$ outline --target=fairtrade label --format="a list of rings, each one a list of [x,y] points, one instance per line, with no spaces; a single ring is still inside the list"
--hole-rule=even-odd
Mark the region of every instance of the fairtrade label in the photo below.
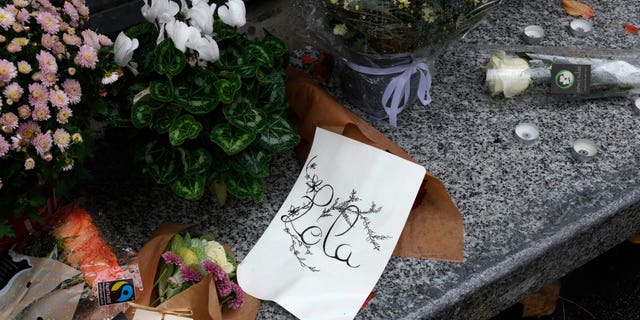
[[[591,65],[565,64],[554,64],[551,69],[552,81],[550,92],[553,94],[568,94],[572,95],[581,94],[588,94],[590,89],[591,75]]]
[[[100,306],[104,306],[107,305],[131,301],[135,299],[135,292],[134,288],[133,279],[123,279],[119,280],[98,283],[98,301]]]

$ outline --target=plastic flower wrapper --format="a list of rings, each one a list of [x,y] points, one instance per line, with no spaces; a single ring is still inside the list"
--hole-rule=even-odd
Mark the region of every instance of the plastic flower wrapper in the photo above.
[[[485,85],[491,96],[503,96],[507,98],[513,98],[528,99],[542,102],[554,100],[568,100],[602,98],[640,94],[640,51],[634,50],[601,49],[589,48],[557,48],[535,47],[529,47],[512,48],[507,51],[493,48],[485,48],[480,50],[493,53],[485,67],[486,74]]]
[[[101,48],[111,46],[111,39],[83,27],[89,16],[89,11],[83,0],[49,2],[49,0],[25,1],[0,1],[0,209],[0,236],[16,236],[8,222],[9,218],[24,217],[38,221],[38,209],[44,206],[48,198],[53,197],[53,186],[59,198],[83,175],[81,164],[90,151],[89,134],[89,121],[92,115],[98,114],[101,107],[96,81],[91,77],[98,67]]]
[[[74,205],[69,205],[60,209],[53,218],[56,222],[50,221],[54,226],[49,233],[35,234],[18,245],[16,249],[20,254],[13,254],[14,265],[26,269],[18,273],[0,293],[5,299],[0,299],[1,319],[35,319],[41,317],[45,319],[111,319],[118,313],[127,310],[127,303],[114,303],[105,299],[104,283],[116,283],[120,280],[130,279],[134,285],[127,289],[124,283],[108,287],[107,291],[114,291],[115,296],[126,297],[128,290],[133,300],[133,286],[140,293],[139,276],[135,272],[137,265],[121,267],[125,262],[116,258],[116,254],[103,239],[88,213],[83,209]],[[9,301],[10,305],[5,308],[1,301]]]
[[[455,0],[445,1],[423,0],[324,0],[302,1],[308,8],[307,28],[303,36],[314,45],[334,53],[341,63],[339,73],[344,94],[351,103],[371,113],[374,118],[388,117],[392,126],[397,126],[397,116],[405,106],[413,104],[417,98],[425,107],[431,100],[429,93],[431,83],[430,64],[445,47],[461,37],[483,19],[488,10],[500,4],[502,0]]]
[[[145,306],[156,307],[160,310],[178,310],[191,309],[194,319],[226,319],[255,319],[259,308],[259,301],[243,292],[235,281],[236,261],[223,245],[208,237],[193,238],[187,233],[184,237],[177,234],[190,226],[178,224],[163,223],[139,252],[137,259],[144,288],[153,288],[153,290],[144,290],[133,303]],[[130,319],[135,310],[131,309],[128,313]]]
[[[236,29],[246,22],[244,3],[240,0],[231,0],[219,5],[205,1],[149,0],[142,7],[142,14],[147,21],[133,27],[118,35],[114,47],[114,72],[124,75],[117,81],[106,86],[106,98],[112,103],[106,118],[112,126],[126,128],[121,130],[133,146],[131,152],[144,172],[149,174],[157,183],[170,187],[176,195],[189,200],[200,200],[210,189],[222,205],[228,195],[260,202],[264,192],[263,179],[269,175],[270,161],[274,155],[292,148],[299,142],[299,138],[286,116],[287,108],[284,89],[285,69],[288,64],[288,50],[283,40],[268,34],[262,39],[250,40]]]

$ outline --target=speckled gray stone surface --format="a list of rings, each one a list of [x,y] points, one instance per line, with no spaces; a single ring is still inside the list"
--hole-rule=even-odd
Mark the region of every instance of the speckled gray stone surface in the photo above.
[[[640,2],[620,0],[585,0],[596,10],[594,33],[584,38],[574,38],[563,28],[571,21],[557,0],[509,0],[436,62],[432,104],[426,108],[410,107],[400,115],[396,131],[384,121],[373,122],[376,126],[444,182],[463,216],[465,225],[465,260],[463,264],[393,257],[375,288],[375,295],[368,306],[358,314],[357,319],[486,319],[506,308],[553,279],[557,279],[640,230],[640,117],[632,112],[632,98],[544,104],[516,99],[508,101],[493,99],[482,91],[482,67],[487,58],[468,46],[481,44],[524,45],[519,35],[527,24],[540,24],[548,33],[541,46],[591,46],[607,48],[638,48],[640,38],[623,31],[621,23],[640,23]],[[197,223],[196,232],[208,233],[229,244],[240,260],[244,257],[267,226],[290,190],[300,169],[291,151],[274,159],[263,202],[259,204],[231,199],[222,209],[210,197],[198,202],[182,201],[165,188],[133,175],[119,156],[107,161],[102,155],[93,163],[96,179],[76,189],[76,195],[95,216],[97,222],[116,246],[139,248],[162,221]],[[569,153],[570,142],[579,138],[590,138],[599,145],[599,156],[592,162],[576,161]],[[511,133],[515,125],[524,121],[535,123],[541,130],[541,140],[529,146],[516,143]],[[274,303],[264,301],[258,319],[294,319],[291,315]],[[119,147],[108,139],[100,145],[101,154],[117,154]]]

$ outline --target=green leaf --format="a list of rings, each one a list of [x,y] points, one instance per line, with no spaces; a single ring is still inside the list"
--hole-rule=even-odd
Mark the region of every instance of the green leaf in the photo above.
[[[171,187],[175,194],[185,199],[190,200],[199,200],[203,196],[206,186],[206,175],[197,175],[195,176],[181,177],[177,179],[172,183]]]
[[[199,148],[190,152],[180,149],[182,153],[182,161],[184,169],[184,176],[201,175],[206,176],[205,174],[211,165],[212,163],[212,157],[206,149],[202,148]]]
[[[153,110],[149,104],[150,101],[146,100],[141,100],[132,106],[131,113],[131,122],[135,128],[141,128],[150,127],[152,123],[153,114]]]
[[[181,235],[179,234],[175,234],[172,239],[170,246],[170,251],[177,253],[178,249],[186,246],[185,242]]]
[[[264,193],[264,185],[262,179],[253,177],[247,174],[235,173],[236,174],[226,173],[221,176],[227,188],[227,191],[236,197],[241,199],[244,198],[249,198],[257,203],[261,201]]]
[[[233,157],[232,166],[238,171],[245,172],[254,177],[259,178],[266,178],[269,174],[269,167],[272,155],[259,148],[252,147],[247,149]]]
[[[230,79],[220,79],[215,82],[215,86],[220,100],[221,101],[226,104],[229,104],[233,102],[235,94],[240,88],[242,83],[239,76],[235,75],[237,76]]]
[[[249,55],[260,65],[270,68],[273,66],[273,60],[271,56],[267,50],[258,43],[255,42],[248,45],[247,48]]]
[[[244,98],[239,98],[231,104],[228,104],[223,107],[223,113],[226,119],[234,126],[249,132],[256,133],[263,131],[267,123],[267,115],[264,111],[254,107],[255,103],[248,99]]]
[[[245,65],[241,65],[236,71],[242,78],[249,79],[253,78],[256,76],[257,66],[253,64],[247,64]]]
[[[178,146],[182,144],[186,139],[195,139],[203,128],[202,124],[195,120],[193,116],[189,114],[181,116],[174,121],[169,130],[169,137],[170,143],[174,146]]]
[[[238,153],[243,150],[255,140],[256,136],[254,133],[244,131],[236,128],[227,123],[223,123],[214,127],[210,132],[209,139],[220,147],[228,155],[233,155]]]
[[[263,39],[262,43],[263,47],[275,57],[286,55],[288,54],[288,49],[286,44],[283,40],[268,33],[267,33]]]
[[[176,151],[173,148],[161,146],[158,142],[154,141],[146,145],[144,157],[146,167],[151,175],[158,184],[167,184],[173,182],[177,177],[176,171],[177,157]]]
[[[153,114],[152,128],[156,130],[156,132],[161,133],[167,133],[175,120],[179,116],[181,111],[181,107],[173,103],[163,103]]]
[[[175,99],[186,111],[197,115],[209,113],[217,107],[219,100],[217,91],[213,85],[214,82],[207,83],[198,81],[195,81],[195,86],[187,84],[180,84],[175,89]]]
[[[215,195],[216,199],[220,206],[224,206],[226,202],[227,196],[227,190],[225,184],[220,180],[214,180],[210,187],[210,191]]]
[[[173,42],[169,37],[158,44],[154,50],[155,58],[153,62],[154,69],[156,72],[170,76],[174,76],[180,73],[186,64],[186,58],[185,54],[176,48]]]
[[[0,221],[0,239],[6,236],[7,237],[16,237],[16,235],[11,225],[5,218],[1,218]]]
[[[159,101],[168,102],[172,100],[174,96],[174,92],[173,85],[171,80],[160,81],[152,80],[149,86],[151,97]]]
[[[264,131],[260,134],[257,142],[260,147],[275,153],[282,152],[292,148],[300,142],[300,136],[296,133],[295,128],[280,115],[272,115],[270,118]]]

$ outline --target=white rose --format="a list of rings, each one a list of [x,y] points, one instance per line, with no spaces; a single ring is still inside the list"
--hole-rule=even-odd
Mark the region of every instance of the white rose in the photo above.
[[[506,58],[504,51],[498,51],[491,57],[490,61],[487,65],[486,78],[486,82],[492,95],[496,95],[503,93],[505,97],[510,98],[515,96],[526,90],[532,82],[530,73],[529,71],[530,67],[527,61],[521,58]]]
[[[127,66],[131,60],[134,52],[138,48],[139,44],[138,39],[132,39],[127,36],[121,31],[114,44],[114,59],[116,64],[121,67]]]
[[[220,266],[223,271],[228,274],[234,271],[234,266],[228,261],[226,252],[223,246],[219,243],[215,241],[208,241],[206,248],[206,255],[215,263]]]
[[[243,0],[228,0],[225,6],[220,6],[218,9],[218,15],[223,22],[228,25],[236,27],[242,27],[246,22],[246,9]]]

